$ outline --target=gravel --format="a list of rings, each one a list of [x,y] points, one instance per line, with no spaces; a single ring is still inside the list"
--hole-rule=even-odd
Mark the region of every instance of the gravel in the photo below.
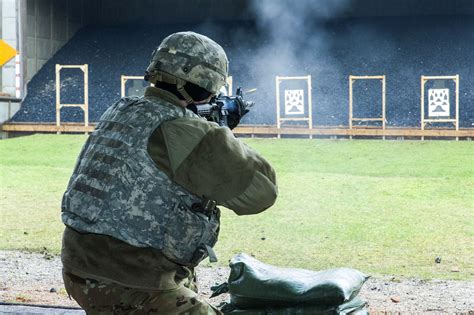
[[[428,281],[410,278],[386,277],[384,278],[370,278],[364,286],[360,294],[361,298],[367,301],[371,312],[430,313],[428,314],[453,313],[474,314],[474,281],[432,280]],[[76,303],[68,298],[62,283],[60,258],[45,252],[41,254],[15,251],[0,251],[0,302],[9,302],[33,304],[61,305],[71,307],[77,307]],[[201,294],[209,299],[211,286],[225,282],[229,273],[229,267],[199,267],[197,271]],[[228,297],[222,296],[211,299],[211,303],[218,305]],[[0,306],[0,313],[2,313],[2,306]]]

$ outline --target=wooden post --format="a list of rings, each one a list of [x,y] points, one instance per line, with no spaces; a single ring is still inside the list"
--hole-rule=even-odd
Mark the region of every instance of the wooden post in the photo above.
[[[353,114],[353,82],[352,75],[349,75],[349,129],[352,130]],[[351,134],[349,138],[352,139],[352,131]]]
[[[385,130],[386,128],[386,77],[384,74],[382,77],[382,119],[383,117],[382,124],[382,129]],[[383,137],[383,140],[385,140],[385,134]]]
[[[228,88],[227,87],[228,92],[228,96],[232,96],[233,92],[233,78],[232,76],[228,76],[227,78],[227,82]]]
[[[455,125],[456,131],[459,131],[459,75],[456,75],[455,81],[456,85],[456,122],[456,127]],[[456,138],[456,141],[460,140],[459,139],[458,135]]]
[[[308,93],[307,91],[308,103],[308,116],[309,122],[308,120],[309,129],[312,129],[313,125],[312,114],[312,90],[311,77],[309,74],[307,77],[307,87]],[[309,137],[311,140],[313,137],[313,135],[311,133]]]
[[[121,75],[121,97],[124,97],[125,95],[125,81],[126,83],[125,76],[123,75]]]
[[[57,63],[55,67],[56,81],[56,118],[57,134],[60,134],[59,128],[60,124],[60,65],[58,64]]]
[[[425,125],[424,116],[425,115],[424,110],[424,102],[425,104],[424,97],[424,88],[425,80],[423,74],[421,77],[421,130],[424,130]],[[422,135],[421,140],[424,140],[424,136],[423,137]]]
[[[90,126],[89,125],[89,120],[88,101],[88,64],[84,64],[83,69],[82,67],[84,74],[84,109],[83,107],[84,115],[84,122],[86,127]],[[85,134],[87,135],[88,133],[86,130]]]
[[[277,120],[277,127],[278,131],[281,127],[280,118],[280,90],[279,86],[280,82],[279,76],[276,76],[275,80],[276,84],[276,102]],[[281,136],[279,132],[277,135],[277,138],[281,138]]]

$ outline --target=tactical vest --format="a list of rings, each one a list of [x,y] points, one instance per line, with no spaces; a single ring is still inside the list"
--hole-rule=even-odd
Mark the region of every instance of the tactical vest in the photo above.
[[[137,247],[152,247],[162,251],[165,256],[177,263],[185,265],[196,265],[210,253],[217,240],[219,225],[219,210],[215,207],[207,213],[196,210],[203,200],[172,181],[164,172],[159,169],[149,155],[147,149],[149,139],[155,129],[163,122],[183,117],[194,117],[193,113],[155,97],[135,98],[122,99],[110,107],[103,115],[95,130],[89,137],[82,150],[62,201],[62,219],[65,224],[81,232],[95,233],[111,236]]]

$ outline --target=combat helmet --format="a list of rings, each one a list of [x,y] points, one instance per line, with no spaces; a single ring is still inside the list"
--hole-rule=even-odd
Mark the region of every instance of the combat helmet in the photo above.
[[[146,71],[145,80],[154,83],[158,81],[177,85],[177,89],[189,104],[194,101],[184,88],[185,82],[190,82],[204,89],[213,94],[218,94],[221,87],[225,84],[228,73],[228,60],[224,50],[221,46],[206,36],[196,33],[188,31],[175,33],[165,38],[158,47],[152,52],[152,59]]]

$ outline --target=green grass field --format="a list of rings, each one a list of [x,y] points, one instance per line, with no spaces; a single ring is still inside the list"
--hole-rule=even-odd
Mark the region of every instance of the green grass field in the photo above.
[[[474,279],[474,145],[470,142],[428,141],[424,142],[363,140],[341,141],[294,139],[243,139],[271,162],[277,171],[280,195],[275,206],[258,216],[239,217],[223,208],[221,236],[216,248],[221,264],[225,264],[235,254],[243,251],[271,264],[316,269],[344,266],[354,267],[373,275],[391,275],[426,278]],[[59,253],[62,227],[60,220],[60,202],[85,136],[58,135],[36,135],[0,141],[0,234],[0,249],[24,249],[41,252],[45,246],[49,252]],[[436,255],[443,259],[439,265],[435,263]],[[452,272],[452,267],[458,267],[460,272]]]

